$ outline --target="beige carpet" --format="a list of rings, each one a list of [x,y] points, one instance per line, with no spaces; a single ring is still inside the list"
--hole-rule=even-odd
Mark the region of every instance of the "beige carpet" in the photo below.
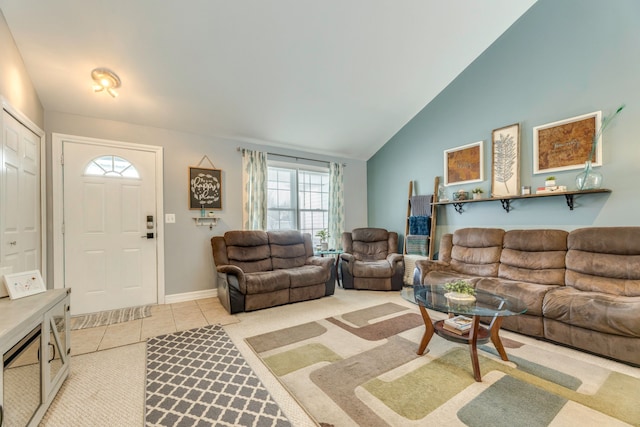
[[[106,426],[139,427],[144,425],[145,342],[72,357],[70,374],[58,393],[42,421],[40,426],[62,427],[102,427]]]

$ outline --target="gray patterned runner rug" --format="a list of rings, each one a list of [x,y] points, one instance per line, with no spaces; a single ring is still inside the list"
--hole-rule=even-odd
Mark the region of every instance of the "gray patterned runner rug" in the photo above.
[[[267,426],[289,427],[290,423],[220,325],[214,325],[151,338],[147,342],[146,413],[146,426]]]
[[[114,324],[134,320],[151,316],[151,305],[147,305],[145,306],[131,307],[100,312],[85,315],[75,316],[71,319],[71,330],[75,330],[95,327]]]

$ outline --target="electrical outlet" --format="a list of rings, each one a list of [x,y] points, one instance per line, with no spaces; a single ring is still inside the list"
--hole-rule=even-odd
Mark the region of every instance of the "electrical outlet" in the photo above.
[[[176,214],[165,214],[165,222],[168,223],[174,223],[176,222],[175,215]]]

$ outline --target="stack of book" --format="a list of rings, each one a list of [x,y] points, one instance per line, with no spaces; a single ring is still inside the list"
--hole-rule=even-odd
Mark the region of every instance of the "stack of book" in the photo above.
[[[443,325],[443,329],[448,331],[459,335],[463,335],[468,334],[471,328],[473,321],[470,317],[459,315],[451,318],[445,319]]]

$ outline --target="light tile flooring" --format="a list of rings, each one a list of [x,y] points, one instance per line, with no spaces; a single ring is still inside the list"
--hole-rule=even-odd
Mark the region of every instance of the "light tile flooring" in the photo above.
[[[150,337],[216,324],[227,324],[239,322],[236,316],[228,314],[216,298],[208,298],[178,303],[153,306],[151,310],[152,315],[146,318],[104,326],[71,331],[71,355],[77,355],[135,343],[143,341]]]

